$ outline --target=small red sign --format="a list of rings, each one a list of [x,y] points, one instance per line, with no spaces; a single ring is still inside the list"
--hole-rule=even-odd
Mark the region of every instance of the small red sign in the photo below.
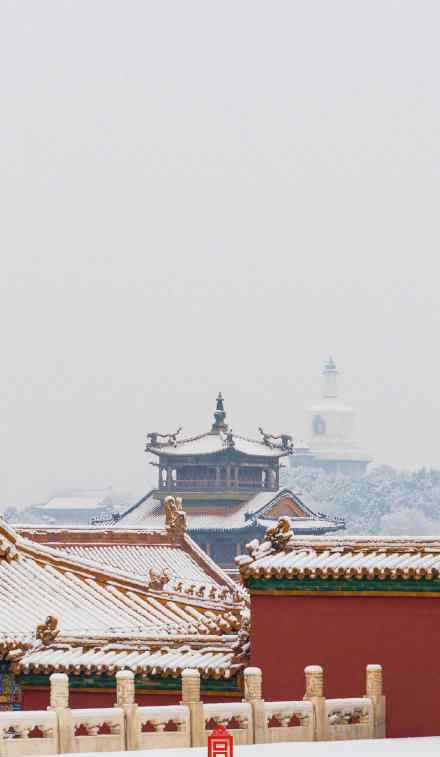
[[[233,737],[228,732],[226,728],[223,725],[219,725],[208,738],[208,757],[233,757]]]

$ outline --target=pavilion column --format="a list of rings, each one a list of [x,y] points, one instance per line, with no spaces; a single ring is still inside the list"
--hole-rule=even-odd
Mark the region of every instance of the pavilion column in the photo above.
[[[226,480],[228,490],[230,487],[231,489],[231,465],[228,463],[226,467]]]
[[[172,488],[173,484],[172,479],[172,469],[169,465],[167,468],[167,486],[168,488]]]
[[[219,488],[220,484],[220,480],[221,476],[220,471],[220,467],[221,466],[217,465],[215,471],[215,479],[216,487]]]

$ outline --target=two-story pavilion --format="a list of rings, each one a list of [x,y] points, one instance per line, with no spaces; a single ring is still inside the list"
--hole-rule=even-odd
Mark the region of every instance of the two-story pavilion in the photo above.
[[[266,434],[260,429],[262,438],[257,441],[234,434],[227,424],[223,398],[220,392],[217,398],[213,424],[209,432],[189,438],[178,439],[181,429],[174,434],[164,435],[155,432],[148,434],[146,450],[159,458],[159,488],[165,492],[185,494],[185,502],[192,498],[199,499],[199,495],[208,492],[215,496],[221,493],[223,498],[233,498],[240,493],[251,493],[262,490],[277,491],[279,484],[279,459],[292,453],[293,449],[291,437],[287,435],[272,436]],[[274,441],[280,439],[279,444]]]
[[[121,515],[115,526],[123,528],[131,527],[154,528],[159,519],[163,519],[163,501],[167,495],[183,497],[189,533],[216,562],[225,567],[234,566],[234,557],[243,550],[246,543],[254,538],[261,538],[267,528],[281,516],[289,517],[295,530],[304,534],[319,534],[344,528],[344,523],[316,513],[304,502],[304,498],[287,489],[279,489],[281,461],[293,453],[293,442],[288,434],[267,434],[260,428],[260,439],[256,440],[235,434],[227,424],[223,396],[218,394],[213,425],[206,433],[187,438],[180,438],[181,428],[174,434],[149,433],[147,437],[146,452],[153,456],[153,463],[158,469],[157,487],[149,492],[138,502]]]

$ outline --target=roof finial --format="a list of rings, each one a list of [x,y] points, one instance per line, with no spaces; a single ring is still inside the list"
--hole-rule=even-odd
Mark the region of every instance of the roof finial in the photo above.
[[[216,410],[214,414],[214,422],[210,431],[213,433],[227,432],[228,426],[225,421],[226,415],[224,408],[224,400],[220,391],[216,400]]]

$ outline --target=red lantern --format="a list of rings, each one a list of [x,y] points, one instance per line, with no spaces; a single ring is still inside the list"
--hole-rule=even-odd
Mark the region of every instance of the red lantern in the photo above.
[[[208,738],[208,757],[233,757],[233,737],[229,734],[227,730],[223,725],[219,725]]]

